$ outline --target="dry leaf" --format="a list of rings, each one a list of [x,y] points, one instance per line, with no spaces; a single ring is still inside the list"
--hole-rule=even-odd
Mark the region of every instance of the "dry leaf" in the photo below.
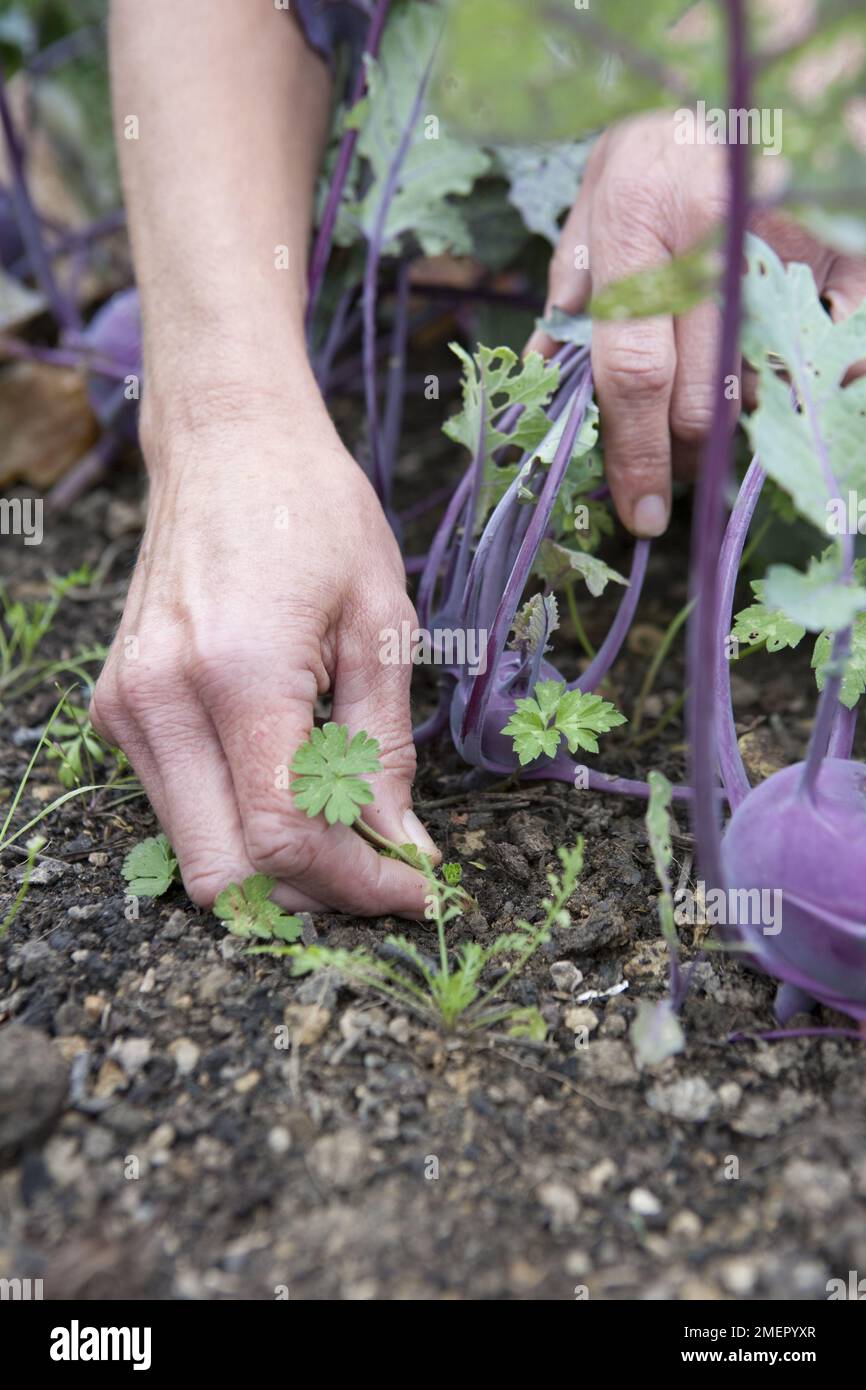
[[[98,436],[98,424],[89,403],[84,375],[73,368],[61,368],[39,363],[21,362],[0,373],[0,437],[4,442],[0,468],[0,488],[17,481],[25,482],[38,491],[48,488],[80,459]]]

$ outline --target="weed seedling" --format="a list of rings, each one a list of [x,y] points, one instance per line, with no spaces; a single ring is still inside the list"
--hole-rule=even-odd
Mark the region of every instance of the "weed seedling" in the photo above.
[[[519,919],[513,931],[497,938],[488,947],[472,941],[460,944],[454,959],[450,958],[445,930],[462,915],[468,899],[457,883],[439,880],[428,862],[420,864],[428,883],[426,917],[437,929],[438,963],[431,960],[406,936],[388,935],[382,944],[382,957],[363,947],[352,950],[281,943],[275,930],[266,944],[252,946],[248,954],[265,954],[289,958],[294,977],[333,968],[358,988],[369,989],[425,1022],[452,1031],[458,1029],[470,1032],[505,1024],[509,1036],[543,1041],[548,1027],[537,1008],[516,1006],[498,998],[550,937],[553,928],[571,925],[566,905],[575,889],[583,864],[583,844],[580,840],[572,850],[558,850],[562,871],[549,873],[550,896],[543,900],[544,915],[538,924]],[[486,967],[510,961],[502,976],[487,989],[481,982]],[[265,930],[243,930],[238,934],[266,936]],[[248,900],[251,880],[243,885]],[[457,878],[453,864],[448,875]],[[275,904],[264,905],[279,912]],[[267,928],[267,918],[258,919]]]
[[[378,833],[361,819],[361,808],[374,800],[373,792],[366,777],[381,770],[379,743],[362,730],[350,738],[346,725],[329,722],[312,730],[309,738],[297,750],[291,764],[293,776],[291,788],[296,804],[311,818],[323,813],[329,826],[340,823],[352,828],[377,849],[416,868],[424,868],[423,858],[413,844],[399,845]]]
[[[122,873],[128,884],[128,892],[138,897],[161,897],[178,878],[178,865],[166,835],[162,834],[148,838],[133,846],[124,859]]]

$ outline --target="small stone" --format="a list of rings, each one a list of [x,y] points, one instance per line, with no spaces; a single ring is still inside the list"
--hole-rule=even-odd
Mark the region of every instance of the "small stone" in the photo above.
[[[38,860],[32,870],[25,864],[11,871],[9,877],[12,883],[20,885],[27,879],[30,886],[46,886],[55,882],[68,872],[69,866],[66,862],[49,857],[43,857]]]
[[[24,1025],[13,1024],[0,1031],[0,1154],[36,1142],[52,1128],[64,1105],[68,1088],[68,1069],[58,1048],[40,1032]]]
[[[703,1228],[700,1220],[695,1213],[688,1209],[683,1209],[672,1216],[668,1228],[668,1232],[671,1237],[687,1240],[695,1240],[699,1238]]]
[[[698,1123],[706,1121],[718,1106],[717,1096],[702,1076],[687,1077],[667,1085],[657,1084],[651,1088],[647,1095],[648,1104],[655,1110],[683,1121]]]
[[[72,1062],[76,1056],[88,1050],[88,1044],[85,1038],[79,1035],[72,1034],[57,1037],[54,1041],[55,1046],[66,1062]]]
[[[369,1147],[363,1135],[356,1129],[345,1127],[332,1134],[323,1135],[314,1142],[309,1151],[308,1161],[315,1180],[325,1189],[350,1190],[364,1184],[369,1170]]]
[[[46,941],[38,940],[24,943],[16,953],[15,968],[20,974],[22,979],[28,983],[38,978],[42,971],[42,966],[51,959],[52,953],[50,948]]]
[[[171,1043],[168,1050],[174,1058],[178,1072],[182,1075],[190,1075],[197,1067],[201,1055],[199,1046],[187,1038],[180,1038]]]
[[[115,1138],[109,1130],[100,1126],[92,1126],[86,1131],[83,1143],[83,1150],[86,1157],[94,1161],[105,1161],[114,1151],[116,1143]]]
[[[147,994],[153,992],[156,982],[156,973],[154,968],[150,967],[146,972],[139,986],[139,992]]]
[[[103,851],[96,851],[88,855],[88,862],[95,867],[101,868],[106,867],[109,861],[109,856],[107,852]]]
[[[96,994],[92,994],[85,997],[83,1006],[85,1013],[91,1021],[98,1022],[101,1018],[107,1002],[103,995]]]
[[[565,1010],[563,1017],[563,1022],[566,1028],[576,1033],[580,1032],[585,1029],[587,1033],[592,1033],[597,1029],[599,1022],[598,1015],[590,1008],[586,1006],[575,1006]]]
[[[109,1055],[118,1061],[127,1075],[131,1077],[138,1073],[147,1063],[150,1059],[153,1045],[149,1039],[141,1038],[128,1038],[116,1041],[112,1046]]]
[[[730,1293],[738,1297],[747,1297],[751,1295],[757,1281],[758,1271],[753,1261],[740,1257],[732,1257],[723,1262],[719,1270],[719,1277],[724,1288]]]
[[[232,975],[223,966],[212,966],[201,978],[198,983],[197,990],[198,997],[201,1002],[208,1005],[216,1004],[232,984]]]
[[[662,1212],[662,1206],[658,1199],[646,1188],[639,1187],[632,1190],[629,1195],[628,1204],[631,1211],[637,1215],[644,1217],[656,1217]]]
[[[795,1158],[790,1160],[784,1167],[782,1177],[790,1208],[794,1211],[801,1210],[817,1216],[825,1216],[848,1203],[851,1194],[852,1182],[847,1172],[830,1164]]]
[[[268,1132],[267,1139],[267,1143],[270,1150],[277,1155],[282,1155],[288,1152],[291,1147],[291,1133],[285,1126],[275,1126]]]
[[[637,1073],[630,1050],[624,1042],[617,1040],[600,1039],[592,1042],[586,1047],[576,1052],[579,1059],[579,1080],[617,1086],[630,1084],[637,1080]]]
[[[548,1214],[551,1230],[555,1235],[573,1227],[579,1215],[580,1205],[577,1195],[572,1188],[560,1180],[554,1179],[542,1184],[537,1191],[538,1198]]]
[[[289,1004],[284,1011],[284,1020],[291,1033],[294,1042],[301,1046],[311,1046],[317,1042],[328,1028],[332,1016],[329,1010],[315,1004],[307,1005]]]
[[[582,1195],[593,1197],[597,1197],[601,1195],[604,1189],[618,1174],[618,1167],[610,1157],[604,1157],[579,1177],[578,1182],[578,1188]]]
[[[96,917],[101,910],[102,905],[99,903],[89,903],[91,904],[74,905],[69,907],[67,914],[71,918],[76,921],[89,921]]]
[[[725,1110],[734,1110],[739,1103],[742,1097],[742,1088],[735,1082],[727,1082],[718,1087],[717,1096],[720,1103]]]
[[[261,1079],[261,1074],[258,1070],[253,1070],[237,1078],[234,1082],[234,1090],[241,1095],[246,1094],[255,1089],[258,1085]]]
[[[162,1122],[151,1134],[148,1141],[148,1148],[155,1151],[167,1150],[173,1145],[176,1135],[173,1125],[168,1122]]]
[[[559,992],[573,993],[583,980],[583,974],[571,961],[563,960],[551,964],[550,973],[555,987]]]
[[[189,924],[186,914],[180,909],[174,909],[161,929],[162,936],[170,940],[179,940],[189,931]]]
[[[392,1019],[388,1025],[388,1033],[397,1043],[404,1046],[408,1044],[410,1036],[410,1027],[408,1018],[404,1015],[399,1015]]]
[[[104,1061],[101,1067],[93,1089],[93,1094],[98,1098],[107,1098],[126,1088],[129,1084],[127,1075],[123,1068],[115,1061],[109,1058]]]

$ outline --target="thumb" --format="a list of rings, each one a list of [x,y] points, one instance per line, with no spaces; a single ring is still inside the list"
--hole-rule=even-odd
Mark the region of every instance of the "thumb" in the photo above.
[[[411,843],[438,865],[442,856],[412,807],[412,786],[417,765],[412,731],[410,701],[412,633],[418,622],[410,606],[392,627],[377,628],[369,638],[358,643],[357,635],[339,652],[335,677],[332,719],[347,726],[352,734],[362,729],[379,742],[381,769],[371,780],[375,800],[364,809],[363,818],[375,831],[397,844]]]
[[[585,186],[583,185],[563,227],[558,244],[550,263],[548,278],[548,291],[544,313],[547,318],[555,307],[571,313],[579,313],[586,305],[591,295],[591,278],[588,263],[588,221]],[[525,352],[538,351],[547,359],[556,349],[556,342],[544,329],[536,328],[526,344]]]

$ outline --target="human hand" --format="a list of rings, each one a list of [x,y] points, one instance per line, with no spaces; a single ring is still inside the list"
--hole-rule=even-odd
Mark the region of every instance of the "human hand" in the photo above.
[[[409,703],[410,667],[381,664],[379,631],[415,621],[398,548],[372,489],[318,408],[308,420],[262,420],[255,410],[219,416],[144,446],[152,481],[146,532],[121,623],[96,689],[91,712],[96,731],[125,750],[177,855],[188,894],[206,907],[226,884],[260,871],[278,878],[274,899],[293,911],[331,907],[364,915],[423,915],[426,885],[419,872],[379,854],[350,829],[298,811],[286,786],[286,769],[312,727],[316,696],[332,690],[334,720],[371,733],[380,743],[383,771],[373,779],[375,802],[365,810],[365,820],[397,844],[411,841],[438,860],[437,850],[410,808],[415,762]]]
[[[727,194],[725,150],[719,146],[676,143],[672,113],[653,113],[615,125],[600,137],[588,162],[581,188],[550,265],[547,313],[555,306],[574,313],[585,309],[592,294],[621,279],[661,265],[698,245],[726,215]],[[660,316],[593,323],[592,366],[604,437],[606,475],[622,523],[639,536],[656,537],[666,528],[670,513],[671,477],[692,477],[712,418],[720,312],[710,299],[678,317]],[[866,295],[866,262],[826,248],[804,230],[776,214],[761,213],[749,224],[784,260],[808,263],[834,319],[846,318]],[[549,355],[556,347],[547,334],[537,330],[526,346]],[[588,268],[575,268],[576,250],[587,252]]]

